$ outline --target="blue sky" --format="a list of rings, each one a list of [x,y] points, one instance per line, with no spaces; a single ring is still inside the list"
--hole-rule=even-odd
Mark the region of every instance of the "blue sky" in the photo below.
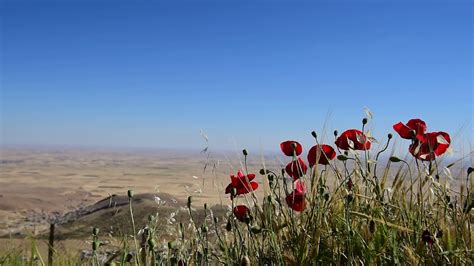
[[[184,148],[201,148],[204,144],[199,133],[201,129],[206,131],[213,149],[277,149],[281,140],[294,139],[311,144],[311,130],[321,131],[327,119],[327,132],[360,127],[360,120],[365,116],[364,107],[370,108],[374,115],[373,125],[376,137],[386,136],[394,123],[416,117],[424,119],[431,131],[445,130],[453,135],[462,128],[463,135],[455,136],[463,140],[472,136],[473,98],[473,4],[469,1],[389,1],[377,4],[373,1],[300,2],[276,1],[241,2],[237,1],[120,1],[65,1],[6,1],[1,5],[1,99],[2,145],[50,145]]]

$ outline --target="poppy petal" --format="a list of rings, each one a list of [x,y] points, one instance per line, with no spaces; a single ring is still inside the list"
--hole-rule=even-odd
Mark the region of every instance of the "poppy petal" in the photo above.
[[[298,159],[289,163],[285,168],[285,170],[289,176],[293,178],[295,180],[301,177],[306,174],[307,170],[307,167],[303,159],[299,158]]]
[[[233,213],[238,220],[242,222],[246,222],[244,221],[249,217],[250,211],[248,207],[244,205],[238,205],[234,207],[233,212]]]
[[[404,124],[401,122],[398,123],[394,125],[393,124],[393,129],[399,134],[401,138],[408,139],[412,139],[412,129],[408,127]]]
[[[324,144],[320,145],[316,145],[311,148],[308,153],[307,159],[308,159],[309,166],[312,167],[316,164],[316,160],[318,160],[318,164],[325,165],[329,164],[329,160],[333,160],[335,158],[336,154],[336,153],[332,147],[328,145]],[[322,154],[321,152],[322,149]]]
[[[285,141],[280,144],[280,147],[283,153],[287,156],[291,156],[295,155],[298,156],[302,153],[303,149],[302,150],[302,145],[296,141],[288,140],[289,141]],[[294,146],[295,144],[295,148]]]
[[[286,201],[289,207],[294,210],[298,212],[300,212],[304,210],[306,206],[306,204],[305,195],[301,193],[293,192],[286,197]]]
[[[306,185],[305,184],[301,179],[297,179],[294,183],[295,191],[298,193],[305,194],[307,191]]]
[[[335,142],[336,146],[343,150],[350,150],[348,149],[352,148],[355,150],[366,150],[370,149],[371,145],[371,142],[370,142],[362,131],[355,129],[350,129],[345,131],[337,138]]]

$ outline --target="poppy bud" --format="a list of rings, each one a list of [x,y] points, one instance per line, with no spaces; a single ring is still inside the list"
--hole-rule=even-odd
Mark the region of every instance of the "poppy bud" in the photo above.
[[[333,133],[336,138],[338,134],[338,133],[337,129],[336,131],[335,129]]]
[[[148,244],[150,248],[150,250],[152,250],[156,247],[156,243],[154,239],[152,238],[151,237],[148,241]]]
[[[260,169],[259,173],[262,175],[265,175],[266,173],[265,169]]]
[[[435,176],[435,178],[438,182],[440,178],[440,177],[437,173]]]
[[[188,197],[187,206],[189,208],[191,208],[192,198],[192,196],[190,196]]]
[[[394,136],[390,133],[387,135],[388,139],[392,139],[393,137]]]
[[[317,135],[315,131],[312,131],[311,133],[314,138],[317,139]]]
[[[369,223],[369,231],[373,234],[375,231],[375,223],[372,219]]]
[[[325,193],[323,196],[326,202],[327,201],[328,201],[330,196],[329,193]]]
[[[131,198],[132,198],[134,194],[133,190],[128,190],[127,193],[128,197]]]
[[[450,201],[450,197],[451,196],[447,195],[445,197],[446,202],[450,202],[451,200]]]
[[[213,219],[214,219],[214,223],[216,223],[217,224],[219,220],[218,217],[214,216]]]
[[[247,156],[248,154],[247,150],[245,149],[242,150],[244,156]]]
[[[206,213],[207,210],[207,203],[204,203],[204,209]]]
[[[260,227],[254,226],[255,227],[251,227],[250,231],[254,234],[257,234],[261,232],[262,230]]]
[[[346,196],[346,199],[348,203],[352,202],[353,200],[353,196],[350,194]]]
[[[388,159],[392,162],[400,162],[403,161],[399,158],[395,156],[392,156]]]
[[[467,169],[467,175],[470,175],[474,170],[474,168],[470,167]]]
[[[362,121],[362,122],[363,125],[367,124],[368,120],[367,118],[363,118]]]
[[[348,158],[344,155],[339,155],[338,154],[337,159],[341,161],[346,161]]]
[[[126,263],[127,262],[131,262],[133,258],[134,254],[133,256],[133,252],[132,254],[131,252],[127,254],[125,258]]]
[[[208,231],[208,227],[206,225],[202,225],[201,229],[203,233],[207,233]]]
[[[319,190],[319,194],[322,195],[323,194],[325,190],[324,187],[320,187]]]
[[[95,227],[94,227],[92,232],[94,236],[97,236],[99,232],[99,229]]]
[[[274,175],[268,175],[268,178],[269,182],[273,182],[274,180]]]
[[[346,150],[345,152],[344,150],[344,155],[347,156],[349,156],[349,152]]]
[[[232,225],[230,221],[229,219],[226,225],[226,229],[229,233],[232,229]]]
[[[231,191],[231,196],[234,197],[235,197],[237,193],[237,190],[234,186]]]

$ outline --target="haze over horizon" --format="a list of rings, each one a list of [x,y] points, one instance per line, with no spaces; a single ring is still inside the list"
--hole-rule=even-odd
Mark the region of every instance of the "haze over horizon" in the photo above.
[[[469,1],[439,1],[430,5],[426,1],[371,3],[366,1],[336,2],[226,2],[205,1],[173,3],[169,1],[143,2],[73,1],[66,3],[50,1],[7,1],[1,3],[0,116],[1,128],[0,143],[5,146],[31,145],[48,146],[133,147],[200,149],[205,145],[201,130],[208,136],[210,148],[229,150],[246,148],[256,150],[277,150],[282,140],[295,139],[308,146],[312,143],[311,130],[321,132],[327,119],[326,131],[332,141],[332,131],[361,127],[361,119],[365,116],[364,107],[368,107],[374,115],[374,135],[381,140],[392,130],[392,125],[413,118],[421,118],[427,122],[429,131],[447,131],[453,136],[453,144],[472,147],[473,135],[473,4]]]

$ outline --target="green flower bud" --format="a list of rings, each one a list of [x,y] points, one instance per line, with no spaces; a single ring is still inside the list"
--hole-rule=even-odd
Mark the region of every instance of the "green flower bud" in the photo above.
[[[127,194],[129,198],[133,198],[134,194],[133,190],[129,190],[128,189]]]
[[[188,196],[187,205],[188,208],[191,208],[192,200],[192,196]]]
[[[337,159],[341,161],[345,161],[349,158],[347,156],[343,155],[339,155],[338,154]]]
[[[369,225],[369,231],[373,234],[375,231],[375,222],[372,220],[370,220]]]
[[[252,227],[251,227],[250,231],[254,234],[257,234],[263,231],[262,230],[260,227],[256,226]]]
[[[148,244],[150,248],[150,250],[153,250],[156,246],[156,241],[152,238],[151,237],[148,241]]]
[[[392,162],[396,162],[394,163],[398,162],[400,162],[403,161],[399,158],[395,156],[392,156],[388,159]]]

